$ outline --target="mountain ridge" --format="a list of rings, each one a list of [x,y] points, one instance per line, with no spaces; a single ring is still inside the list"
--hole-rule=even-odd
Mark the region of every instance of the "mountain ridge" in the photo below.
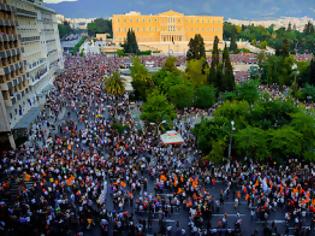
[[[77,0],[79,1],[63,2],[56,4],[45,4],[49,7],[55,10],[56,12],[71,18],[79,18],[110,17],[114,14],[120,13],[125,13],[131,11],[138,11],[144,14],[154,14],[171,9],[181,12],[188,15],[220,15],[226,18],[247,19],[245,20],[253,19],[258,20],[263,19],[278,18],[286,16],[293,17],[302,17],[306,16],[311,18],[315,18],[315,0],[254,0],[256,1],[250,0],[224,0],[224,5],[229,7],[222,7],[223,0],[199,0],[189,1],[183,0],[180,5],[177,0],[108,0]],[[155,3],[148,4],[148,2],[153,2]]]

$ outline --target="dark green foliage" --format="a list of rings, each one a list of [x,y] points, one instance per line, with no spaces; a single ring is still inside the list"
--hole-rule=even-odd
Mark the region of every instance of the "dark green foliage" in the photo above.
[[[209,68],[207,67],[209,67],[206,60],[203,58],[199,60],[193,59],[189,60],[186,64],[186,75],[187,79],[191,81],[194,86],[198,86],[203,85],[207,83],[207,79]]]
[[[309,68],[308,79],[308,83],[315,86],[315,60],[314,57],[311,61]]]
[[[275,56],[270,56],[262,62],[261,67],[262,71],[261,82],[265,84],[272,85],[270,84],[275,83],[281,86],[285,85],[290,86],[294,80],[293,66],[295,63],[295,61],[293,57]]]
[[[229,50],[234,53],[238,53],[238,49],[236,41],[236,36],[233,34],[231,38]]]
[[[227,101],[220,106],[214,113],[211,119],[204,120],[194,128],[193,132],[196,137],[196,144],[211,161],[222,161],[227,154],[227,150],[229,145],[229,140],[232,134],[233,139],[232,146],[232,153],[237,154],[237,157],[242,159],[246,156],[261,161],[268,159],[281,160],[291,157],[304,158],[310,160],[315,160],[315,119],[313,115],[298,107],[292,101],[273,100],[264,94],[254,103],[250,105],[245,101]],[[235,120],[235,129],[233,132],[230,122]]]
[[[201,35],[200,34],[196,34],[194,38],[190,39],[189,45],[189,49],[187,53],[187,60],[195,59],[198,60],[204,58],[206,58],[205,48],[204,41]]]
[[[315,28],[313,24],[309,21],[305,26],[304,30],[303,31],[304,33],[309,35],[310,34],[314,34],[315,32]]]
[[[290,50],[289,48],[290,44],[289,46],[289,41],[286,39],[284,39],[282,43],[282,44],[277,47],[276,48],[276,56],[279,56],[288,57],[290,53],[289,50]]]
[[[214,85],[216,88],[220,88],[220,57],[218,45],[219,43],[219,38],[216,36],[214,40],[213,48],[212,53],[211,65],[210,69],[209,78],[209,83]]]
[[[237,149],[237,153],[241,156],[246,156],[251,158],[254,157],[258,159],[259,160],[263,160],[270,156],[270,149],[266,148],[268,141],[268,139],[267,132],[261,129],[249,126],[245,128],[240,130],[235,136],[235,141]]]
[[[106,33],[110,35],[111,36],[113,35],[112,30],[112,20],[109,20],[101,18],[97,18],[92,22],[87,24],[88,33],[90,36],[94,36],[98,33]]]
[[[132,29],[129,29],[128,33],[127,31],[127,37],[125,42],[123,46],[124,50],[125,53],[130,54],[138,54],[140,52],[138,46],[135,33],[134,32]]]
[[[71,34],[73,31],[69,23],[65,21],[66,22],[61,23],[63,24],[58,24],[58,27],[60,39],[62,39],[67,36]]]
[[[79,51],[81,46],[82,46],[86,39],[86,37],[82,37],[79,41],[75,46],[73,46],[75,47],[70,50],[71,54],[76,55]]]
[[[175,108],[173,104],[169,103],[164,95],[160,94],[159,91],[155,90],[147,97],[147,101],[143,104],[141,108],[142,112],[141,115],[141,119],[145,120],[147,122],[154,122],[158,124],[165,120],[171,125],[172,121],[176,116]]]
[[[234,90],[235,86],[235,80],[233,72],[233,68],[230,60],[228,48],[227,48],[225,44],[225,48],[224,48],[222,60],[223,60],[222,64],[222,80],[220,88],[221,86],[221,91],[230,91]]]
[[[267,28],[260,26],[248,25],[246,26],[244,25],[241,27],[225,22],[224,25],[224,40],[231,40],[233,36],[238,39],[245,40],[251,42],[256,41],[256,46],[261,47],[267,45],[278,50],[280,54],[288,55],[287,51],[292,54],[296,51],[300,53],[309,52],[315,52],[315,32],[313,24],[310,21],[305,27],[304,32],[297,31],[295,26],[290,26],[290,25],[286,28],[283,27],[275,30],[273,25]],[[281,52],[284,48],[285,48],[284,53]],[[262,45],[261,42],[265,42]],[[284,42],[287,45],[283,45]]]
[[[216,92],[213,86],[209,85],[204,85],[197,87],[195,90],[195,96],[194,103],[196,107],[206,109],[206,108],[210,108],[216,101]]]
[[[169,88],[167,96],[171,103],[172,102],[177,108],[182,109],[187,107],[191,107],[193,104],[193,100],[194,92],[193,88],[191,84],[187,82],[183,83],[181,83],[174,85]]]
[[[253,103],[258,100],[259,96],[259,89],[258,91],[259,82],[254,80],[248,80],[237,85],[236,90],[236,99],[239,100],[244,100],[248,102],[249,103]]]
[[[133,86],[136,99],[145,100],[147,96],[151,91],[154,87],[154,82],[153,82],[151,74],[149,72],[141,62],[139,58],[135,57],[133,60],[131,69],[132,85]]]

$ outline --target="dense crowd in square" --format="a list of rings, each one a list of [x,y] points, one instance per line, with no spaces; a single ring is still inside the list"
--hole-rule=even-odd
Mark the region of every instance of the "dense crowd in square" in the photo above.
[[[3,153],[0,162],[0,231],[2,235],[83,235],[93,232],[102,235],[146,235],[147,233],[165,235],[244,235],[244,226],[251,235],[289,235],[289,230],[293,230],[293,235],[313,235],[315,223],[315,164],[289,158],[284,166],[272,162],[260,164],[248,158],[228,160],[220,167],[202,159],[201,153],[197,150],[191,129],[199,117],[209,116],[215,107],[209,110],[189,109],[179,112],[173,126],[181,134],[185,141],[183,145],[163,146],[153,128],[139,130],[132,115],[132,109],[128,94],[120,97],[114,97],[103,92],[102,83],[103,75],[116,71],[125,63],[124,59],[99,55],[89,55],[85,57],[68,56],[65,63],[65,72],[55,80],[55,87],[47,97],[47,103],[30,132],[28,141],[16,150]],[[231,209],[235,212],[236,217],[231,217],[225,211],[220,218],[214,216],[223,210],[227,201],[232,201]],[[272,216],[277,213],[285,220],[280,228]],[[127,127],[121,134],[114,127],[117,121]],[[160,66],[164,59],[160,57],[151,57],[146,60],[153,61]],[[178,212],[182,215],[170,225],[169,221]],[[251,226],[243,224],[243,217],[250,217]],[[241,205],[246,209],[245,216],[239,212]],[[275,87],[272,92],[276,96],[282,96]],[[257,226],[255,221],[262,221],[263,225]],[[59,118],[62,111],[66,111],[63,118]],[[16,187],[13,195],[12,186]]]

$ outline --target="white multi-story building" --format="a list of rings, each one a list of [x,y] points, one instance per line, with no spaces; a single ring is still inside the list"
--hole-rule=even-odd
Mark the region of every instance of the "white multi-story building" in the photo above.
[[[49,90],[58,71],[63,70],[63,62],[62,51],[60,43],[57,20],[56,15],[54,11],[44,6],[42,0],[0,0],[0,9],[5,9],[1,6],[7,6],[11,11],[6,11],[6,15],[0,15],[1,19],[7,15],[12,17],[17,39],[17,46],[21,46],[21,51],[18,55],[22,69],[21,90],[20,88],[8,90],[2,90],[6,86],[1,86],[1,91],[3,95],[7,119],[8,120],[10,129],[19,128],[19,124],[30,110],[37,107],[45,101],[45,95]],[[1,34],[7,34],[5,27],[1,28]],[[0,79],[0,83],[6,84],[8,82]],[[11,73],[10,77],[14,80],[16,76]],[[0,117],[1,121],[5,120]],[[10,100],[11,102],[5,101]]]

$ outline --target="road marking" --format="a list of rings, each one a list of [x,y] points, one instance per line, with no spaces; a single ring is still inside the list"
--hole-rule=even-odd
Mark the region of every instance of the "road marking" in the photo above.
[[[231,214],[227,213],[227,216],[230,217],[238,217],[238,214],[233,213]],[[223,216],[226,214],[213,214],[211,215],[216,217],[219,216]],[[239,214],[239,216],[244,216],[247,214]]]
[[[272,223],[274,222],[276,224],[282,224],[286,222],[285,220],[269,220],[267,221],[256,221],[257,224]]]
[[[163,220],[163,222],[170,223],[175,223],[176,221],[175,220],[167,219],[165,220]],[[158,222],[161,220],[157,219],[152,219],[152,221]]]

